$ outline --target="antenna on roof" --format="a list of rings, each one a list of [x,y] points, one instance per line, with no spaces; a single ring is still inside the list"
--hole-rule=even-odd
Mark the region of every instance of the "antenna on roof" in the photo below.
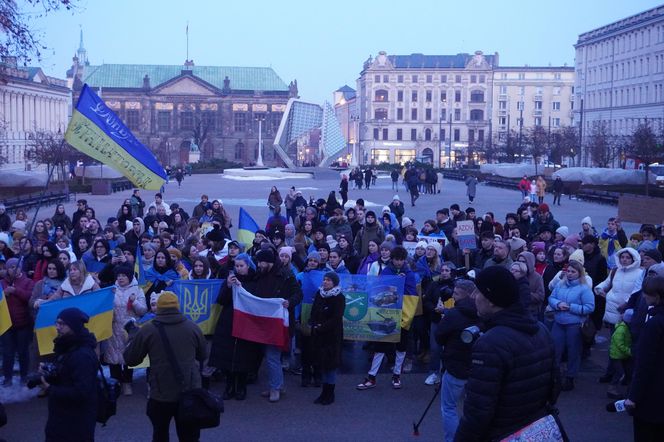
[[[188,26],[188,22],[187,20],[186,29],[186,60],[188,63],[189,59],[189,41]]]

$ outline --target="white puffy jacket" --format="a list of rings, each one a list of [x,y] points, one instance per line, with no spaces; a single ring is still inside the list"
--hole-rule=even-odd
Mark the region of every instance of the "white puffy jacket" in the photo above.
[[[614,325],[620,321],[620,314],[617,308],[628,301],[630,296],[641,288],[642,278],[642,270],[640,267],[641,262],[639,253],[635,250],[631,248],[622,248],[615,254],[618,267],[611,283],[611,270],[606,280],[596,286],[596,289],[601,288],[606,294],[606,307],[603,319],[604,321]],[[627,266],[623,266],[619,264],[619,256],[624,252],[629,252],[633,259],[633,263]]]

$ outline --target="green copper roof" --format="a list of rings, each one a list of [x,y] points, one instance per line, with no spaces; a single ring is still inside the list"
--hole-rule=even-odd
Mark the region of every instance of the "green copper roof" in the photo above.
[[[180,76],[184,67],[180,65],[145,65],[123,64],[105,64],[98,66],[86,66],[84,82],[93,87],[120,88],[142,88],[144,75],[149,75],[150,84],[153,88],[175,77]],[[288,91],[288,87],[272,68],[261,67],[195,66],[191,68],[193,75],[207,82],[220,89],[224,88],[224,79],[227,75],[230,80],[230,88],[234,90],[281,91]]]

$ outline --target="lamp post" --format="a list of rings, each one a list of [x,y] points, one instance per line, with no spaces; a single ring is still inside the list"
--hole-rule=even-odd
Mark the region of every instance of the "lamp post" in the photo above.
[[[359,165],[359,151],[357,151],[358,143],[357,144],[358,138],[358,130],[355,129],[355,124],[358,123],[360,119],[358,115],[350,115],[350,121],[353,125],[353,133],[354,135],[349,141],[352,146],[351,155],[351,166],[355,166]]]
[[[262,122],[264,121],[265,117],[266,116],[260,114],[255,116],[255,120],[258,121],[258,152],[256,164],[259,167],[264,167],[262,155]]]

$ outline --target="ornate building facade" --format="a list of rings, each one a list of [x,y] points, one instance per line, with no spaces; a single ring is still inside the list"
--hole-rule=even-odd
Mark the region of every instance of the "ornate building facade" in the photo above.
[[[7,161],[1,167],[5,170],[26,170],[35,166],[26,162],[25,155],[26,148],[30,146],[30,139],[37,133],[59,133],[64,134],[68,122],[70,111],[71,95],[65,81],[45,75],[40,67],[18,67],[15,57],[3,57],[0,67],[0,155]]]
[[[189,162],[189,152],[199,150],[201,160],[220,158],[248,165],[255,163],[258,157],[259,127],[263,146],[263,160],[266,165],[277,166],[284,164],[271,147],[289,98],[297,96],[297,81],[291,82],[289,86],[270,68],[252,67],[197,66],[189,59],[182,65],[147,65],[115,64],[89,65],[82,41],[72,67],[66,74],[72,85],[74,105],[82,86],[86,83],[101,96],[109,107],[115,111],[140,141],[153,150],[163,165],[180,165]]]

